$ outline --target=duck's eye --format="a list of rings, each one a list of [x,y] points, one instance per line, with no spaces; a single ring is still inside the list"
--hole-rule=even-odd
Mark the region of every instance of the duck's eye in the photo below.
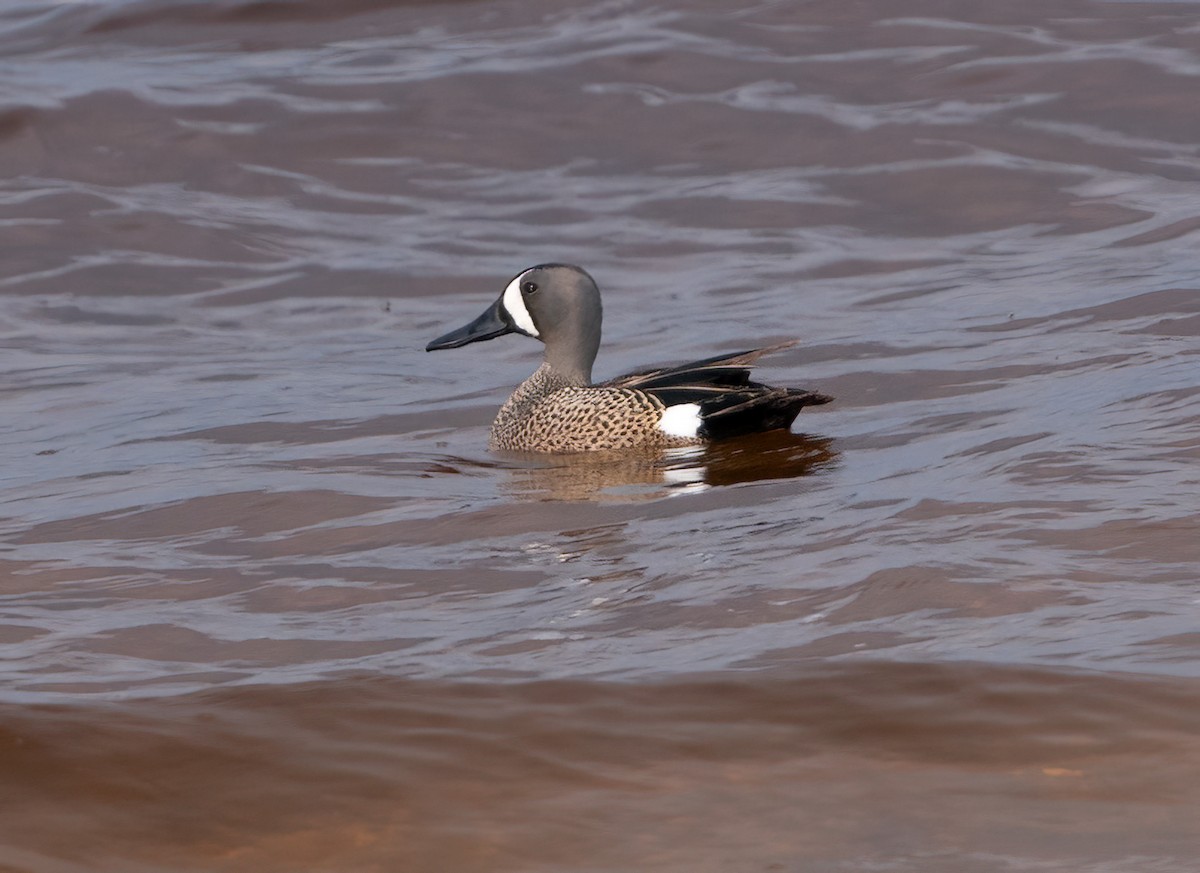
[[[530,280],[521,285],[521,291],[526,294],[535,294],[538,290],[538,285]]]

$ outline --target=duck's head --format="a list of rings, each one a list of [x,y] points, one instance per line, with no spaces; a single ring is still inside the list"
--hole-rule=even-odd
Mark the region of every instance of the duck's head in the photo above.
[[[579,267],[563,264],[543,264],[526,269],[510,281],[499,298],[480,316],[465,326],[439,337],[426,346],[427,351],[455,348],[471,343],[495,338],[510,333],[519,333],[539,339],[544,343],[546,362],[563,375],[590,381],[590,373],[600,342],[602,311],[599,291],[593,279]]]

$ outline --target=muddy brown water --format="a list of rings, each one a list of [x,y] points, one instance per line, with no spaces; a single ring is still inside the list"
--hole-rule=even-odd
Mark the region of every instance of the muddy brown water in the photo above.
[[[100,871],[817,871],[1195,873],[1200,854],[1200,4],[1067,2],[597,2],[167,2],[9,0],[0,18],[0,869],[33,873]],[[535,366],[537,343],[516,337],[427,356],[426,341],[474,317],[521,267],[553,259],[584,264],[605,289],[605,336],[597,376],[796,338],[804,342],[762,362],[763,379],[822,389],[838,402],[802,414],[793,433],[665,454],[560,459],[488,454],[485,428],[505,393]]]

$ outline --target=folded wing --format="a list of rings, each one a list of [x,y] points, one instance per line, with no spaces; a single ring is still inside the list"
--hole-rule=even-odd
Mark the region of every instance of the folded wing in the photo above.
[[[643,392],[656,398],[667,407],[693,403],[700,406],[701,436],[718,439],[789,427],[803,407],[831,402],[832,397],[804,389],[772,386],[752,381],[749,374],[753,365],[763,355],[794,346],[796,340],[767,347],[719,356],[671,367],[649,369],[628,374],[603,383],[603,387],[624,388]]]

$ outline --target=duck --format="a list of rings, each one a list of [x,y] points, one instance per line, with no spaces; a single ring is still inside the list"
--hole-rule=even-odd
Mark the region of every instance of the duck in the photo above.
[[[600,346],[602,314],[601,295],[596,282],[582,267],[561,263],[543,263],[524,270],[509,281],[497,300],[475,320],[428,343],[426,351],[449,350],[515,333],[542,341],[544,349],[543,363],[517,388],[500,409],[490,429],[489,450],[563,454],[627,449],[691,446],[790,427],[802,408],[829,403],[834,398],[809,389],[771,386],[750,380],[750,369],[762,355],[796,345],[795,341],[675,365],[645,369],[593,384],[592,369]]]

